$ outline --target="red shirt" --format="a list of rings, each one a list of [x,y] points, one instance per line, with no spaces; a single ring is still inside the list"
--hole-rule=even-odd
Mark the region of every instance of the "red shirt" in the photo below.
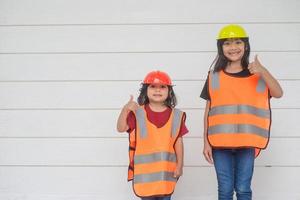
[[[156,112],[152,111],[148,104],[146,105],[145,106],[145,112],[146,110],[148,120],[158,128],[160,128],[164,126],[167,122],[168,121],[172,111],[172,109],[168,107],[165,111],[161,112]],[[127,117],[127,123],[129,127],[130,128],[126,131],[129,133],[136,128],[136,122],[135,115],[131,111]],[[179,133],[179,137],[181,137],[187,133],[188,133],[188,130],[186,126],[185,125],[186,114],[184,112],[181,125]]]

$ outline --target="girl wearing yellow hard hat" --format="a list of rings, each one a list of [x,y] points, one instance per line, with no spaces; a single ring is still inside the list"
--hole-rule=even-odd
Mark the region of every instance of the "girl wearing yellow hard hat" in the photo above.
[[[209,73],[201,95],[206,101],[206,106],[204,116],[204,144],[203,153],[205,158],[209,163],[214,164],[218,182],[218,200],[232,200],[235,191],[237,200],[248,200],[252,199],[251,181],[252,179],[255,157],[259,155],[260,150],[266,148],[269,140],[270,132],[271,120],[270,97],[280,98],[283,94],[281,87],[278,82],[265,67],[261,64],[256,54],[254,61],[249,62],[250,49],[249,38],[246,32],[242,26],[234,24],[230,24],[223,27],[218,34],[217,41],[218,54],[213,64],[213,68]]]

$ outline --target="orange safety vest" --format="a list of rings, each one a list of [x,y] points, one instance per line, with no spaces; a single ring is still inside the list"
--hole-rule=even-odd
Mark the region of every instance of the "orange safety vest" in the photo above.
[[[223,71],[217,72],[211,71],[209,74],[208,88],[211,101],[208,116],[208,128],[207,132],[208,140],[212,147],[226,148],[255,147],[255,156],[258,156],[260,150],[266,148],[269,140],[271,120],[271,114],[269,96],[269,91],[262,77],[257,75],[253,75],[246,77],[235,77],[228,75]]]
[[[172,109],[168,122],[162,127],[158,128],[147,119],[147,115],[143,105],[137,109],[135,113],[136,119],[136,128],[129,135],[129,158],[130,162],[128,170],[128,181],[133,180],[133,189],[136,195],[140,197],[147,197],[154,196],[169,195],[173,193],[177,180],[178,179],[173,177],[176,166],[176,156],[174,146],[179,134],[183,113],[183,112],[178,109]]]

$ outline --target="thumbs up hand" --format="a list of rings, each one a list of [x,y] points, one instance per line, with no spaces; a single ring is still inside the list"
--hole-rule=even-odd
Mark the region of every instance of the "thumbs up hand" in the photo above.
[[[255,74],[262,75],[262,72],[263,74],[266,70],[264,66],[262,65],[258,59],[258,57],[259,56],[255,55],[254,61],[250,63],[249,62],[248,69],[249,70],[251,74]]]
[[[133,95],[130,95],[130,99],[126,105],[124,107],[129,111],[133,111],[133,112],[137,110],[138,106],[137,102],[134,101]]]

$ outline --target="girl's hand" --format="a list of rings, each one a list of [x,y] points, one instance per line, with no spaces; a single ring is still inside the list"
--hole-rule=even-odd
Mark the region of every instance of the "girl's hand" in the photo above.
[[[213,164],[212,150],[211,145],[207,142],[209,141],[205,141],[204,143],[203,154],[208,163]]]
[[[124,107],[128,112],[132,111],[135,112],[137,110],[138,106],[137,101],[136,103],[133,99],[133,95],[130,95],[130,99],[126,105]]]
[[[183,173],[183,168],[184,167],[180,166],[177,165],[175,169],[174,173],[173,177],[174,175],[174,178],[179,178]]]
[[[248,68],[251,74],[256,74],[260,75],[266,71],[266,70],[263,65],[262,65],[258,59],[258,57],[259,56],[255,55],[254,62],[249,63]]]

